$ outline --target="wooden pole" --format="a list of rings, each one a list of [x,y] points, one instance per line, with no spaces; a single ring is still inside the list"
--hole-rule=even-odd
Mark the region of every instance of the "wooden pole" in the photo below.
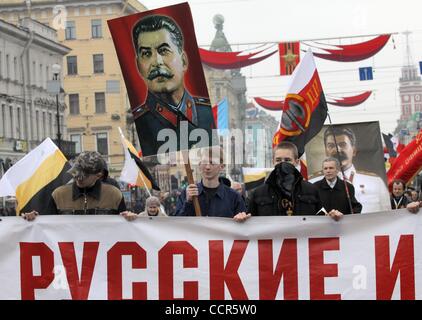
[[[185,169],[189,184],[195,184],[189,158],[189,152],[188,150],[186,151],[182,151],[185,168]],[[195,211],[195,215],[198,216],[202,216],[198,196],[193,196],[193,199],[192,199]]]

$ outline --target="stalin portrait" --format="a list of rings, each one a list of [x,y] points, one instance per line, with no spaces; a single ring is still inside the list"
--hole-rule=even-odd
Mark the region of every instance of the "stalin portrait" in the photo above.
[[[184,77],[189,65],[188,56],[184,49],[184,36],[178,24],[168,16],[160,15],[150,15],[140,20],[134,25],[132,34],[136,55],[136,63],[140,74],[147,86],[148,90],[145,102],[132,110],[143,155],[147,156],[159,153],[159,148],[167,141],[159,141],[159,132],[163,129],[173,129],[177,136],[177,150],[180,150],[181,145],[186,145],[189,149],[197,141],[188,141],[188,136],[181,131],[182,124],[188,128],[188,133],[197,128],[205,129],[208,134],[207,144],[211,143],[212,131],[215,127],[210,101],[208,97],[200,97],[192,95],[185,87]],[[179,139],[187,139],[183,143]]]

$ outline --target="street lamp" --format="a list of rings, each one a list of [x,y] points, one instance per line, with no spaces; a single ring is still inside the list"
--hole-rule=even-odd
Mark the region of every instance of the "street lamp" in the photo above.
[[[53,79],[56,83],[56,88],[59,88],[56,92],[56,107],[57,127],[57,144],[60,151],[61,149],[61,140],[60,123],[59,104],[60,83],[59,79],[59,75],[61,70],[61,66],[58,64],[52,64],[52,69],[54,77]]]

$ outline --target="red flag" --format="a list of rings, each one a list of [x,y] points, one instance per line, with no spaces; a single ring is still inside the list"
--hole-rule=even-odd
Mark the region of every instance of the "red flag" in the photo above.
[[[407,183],[417,174],[422,167],[422,130],[420,130],[418,134],[407,146],[403,148],[387,173],[388,183],[390,185],[394,179],[401,179]]]
[[[274,136],[273,141],[273,147],[277,145],[283,140],[292,142],[297,146],[300,157],[304,152],[305,144],[315,136],[321,130],[327,116],[327,105],[313,57],[312,52],[308,51],[292,75],[292,80],[290,84],[289,90],[284,101],[283,110],[279,129]]]
[[[295,68],[298,64],[300,60],[300,42],[286,42],[284,43],[279,43],[279,47],[280,69],[280,75],[288,75],[292,74]]]

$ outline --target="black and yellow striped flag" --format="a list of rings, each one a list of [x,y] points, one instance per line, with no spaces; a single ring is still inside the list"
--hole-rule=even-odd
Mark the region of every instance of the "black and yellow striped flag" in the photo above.
[[[154,178],[138,155],[136,150],[132,143],[125,138],[122,131],[119,126],[119,130],[125,154],[125,159],[124,166],[121,173],[120,180],[130,184],[149,189],[153,189],[159,191],[160,189]]]

